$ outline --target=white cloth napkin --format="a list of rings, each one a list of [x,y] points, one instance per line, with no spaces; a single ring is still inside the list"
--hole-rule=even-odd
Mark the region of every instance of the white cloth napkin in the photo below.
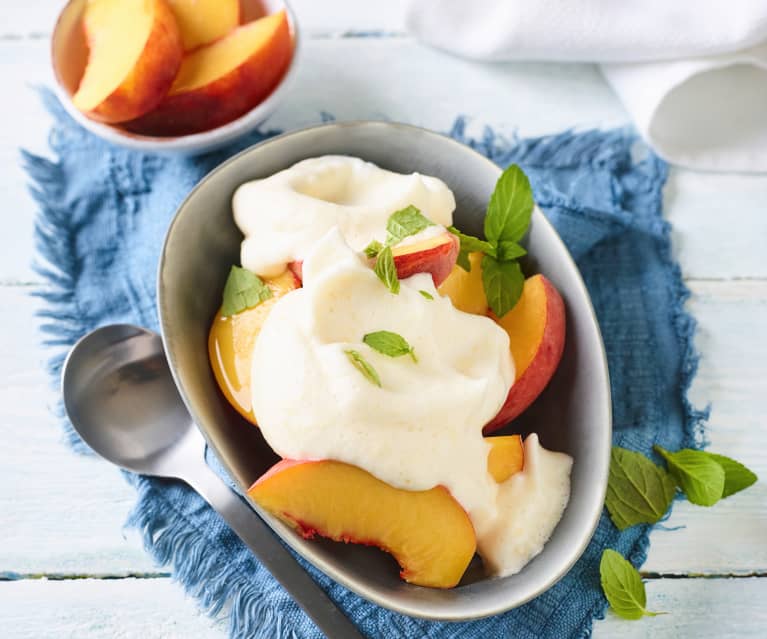
[[[587,61],[600,63],[604,74],[649,144],[667,161],[692,168],[719,171],[767,172],[767,0],[410,0],[406,16],[407,28],[425,43],[469,58],[494,61],[511,60]]]

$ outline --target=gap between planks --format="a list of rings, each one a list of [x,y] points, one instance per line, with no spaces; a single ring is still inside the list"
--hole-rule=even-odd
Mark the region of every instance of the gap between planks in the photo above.
[[[172,572],[131,572],[110,574],[38,573],[0,573],[0,582],[11,582],[40,580],[55,581],[73,581],[89,579],[108,580],[135,579],[168,579],[173,577]],[[692,580],[703,579],[707,580],[726,579],[740,579],[767,578],[767,571],[739,572],[710,574],[698,573],[668,573],[648,572],[639,570],[641,577],[647,581],[670,579],[676,580],[685,579]]]

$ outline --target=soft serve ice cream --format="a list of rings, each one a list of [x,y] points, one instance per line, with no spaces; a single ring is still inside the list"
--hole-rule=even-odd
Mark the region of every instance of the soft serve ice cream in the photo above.
[[[387,218],[395,211],[414,204],[435,224],[444,227],[451,225],[455,202],[452,192],[441,180],[416,173],[405,175],[385,170],[358,158],[343,156],[323,156],[302,161],[267,178],[248,182],[238,188],[233,199],[234,220],[245,236],[241,251],[242,266],[262,276],[272,276],[280,274],[291,261],[304,259],[316,242],[332,228],[337,227],[348,244],[356,251],[362,251],[371,240],[385,241]],[[426,230],[427,235],[435,230]]]
[[[395,210],[414,203],[434,224],[405,242],[426,239],[451,224],[455,201],[447,185],[432,177],[394,174],[355,158],[333,156],[307,160],[269,178],[242,185],[234,197],[235,218],[245,236],[242,247],[243,266],[265,277],[282,272],[290,261],[303,260],[303,287],[284,295],[273,305],[254,344],[250,381],[253,411],[266,441],[281,457],[299,460],[335,460],[359,467],[392,486],[407,490],[426,490],[442,484],[466,511],[475,529],[478,549],[489,571],[499,575],[515,574],[540,551],[560,519],[569,497],[570,456],[545,450],[533,434],[524,443],[524,469],[499,485],[488,472],[489,446],[481,430],[499,412],[515,379],[508,334],[492,318],[461,312],[435,289],[431,276],[424,272],[401,280],[398,295],[386,288],[361,251],[372,239],[385,240],[387,218]],[[362,337],[382,329],[405,337],[416,357],[390,357],[367,346]],[[376,384],[358,370],[348,353],[358,353],[376,370]]]

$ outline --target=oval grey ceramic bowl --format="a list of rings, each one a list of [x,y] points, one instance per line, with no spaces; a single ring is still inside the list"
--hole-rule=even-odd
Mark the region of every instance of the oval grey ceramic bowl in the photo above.
[[[168,231],[159,269],[158,296],[164,344],[177,385],[191,414],[242,492],[277,460],[256,427],[243,420],[229,405],[217,387],[208,361],[207,340],[209,325],[220,304],[222,288],[231,265],[239,262],[240,234],[232,221],[231,198],[237,186],[249,180],[266,177],[303,159],[328,154],[346,154],[360,157],[397,172],[420,172],[442,178],[456,194],[456,224],[467,232],[480,233],[487,202],[501,170],[478,153],[446,137],[415,127],[379,122],[329,124],[288,134],[261,143],[227,161],[202,180],[182,204]],[[527,274],[544,273],[562,293],[567,309],[567,341],[562,362],[547,389],[524,415],[507,428],[506,432],[538,432],[545,447],[574,456],[571,499],[559,524],[543,551],[518,574],[507,578],[486,578],[476,557],[458,587],[448,590],[423,588],[400,581],[394,559],[375,549],[320,540],[307,541],[252,504],[288,544],[321,570],[368,600],[408,615],[445,620],[463,620],[503,612],[529,600],[555,584],[582,554],[597,525],[605,495],[611,439],[611,405],[606,357],[595,316],[580,274],[558,235],[540,211],[535,211],[526,244],[531,256],[524,265]]]

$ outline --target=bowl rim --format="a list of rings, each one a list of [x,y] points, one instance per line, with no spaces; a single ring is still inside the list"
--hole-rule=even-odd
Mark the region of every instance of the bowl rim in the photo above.
[[[89,118],[73,105],[72,97],[62,83],[56,66],[54,45],[56,32],[59,26],[58,18],[51,39],[49,56],[52,69],[54,93],[69,116],[91,133],[110,143],[134,150],[160,153],[192,155],[211,151],[235,140],[251,131],[269,117],[294,83],[297,73],[297,61],[303,48],[303,42],[295,13],[287,0],[279,0],[286,11],[293,41],[293,50],[288,66],[278,83],[268,95],[251,109],[237,118],[217,127],[196,133],[178,136],[150,136],[133,133]],[[59,13],[59,19],[70,3],[77,0],[68,0]]]
[[[532,213],[536,223],[545,226],[562,252],[569,268],[576,274],[576,285],[588,311],[588,317],[596,333],[599,349],[599,357],[604,375],[603,395],[606,401],[602,407],[606,447],[601,453],[604,472],[600,478],[598,506],[588,513],[588,524],[578,531],[576,543],[572,545],[566,561],[561,564],[542,585],[506,604],[479,606],[475,597],[472,612],[468,613],[464,608],[449,613],[441,609],[439,613],[421,610],[418,605],[393,605],[371,588],[353,582],[344,574],[339,574],[321,557],[306,558],[296,539],[283,533],[282,524],[263,510],[247,494],[243,495],[251,507],[257,511],[279,537],[302,557],[326,575],[367,600],[390,610],[415,617],[438,621],[462,621],[487,617],[519,607],[547,591],[562,579],[581,557],[591,541],[599,523],[604,507],[609,471],[613,431],[612,400],[609,367],[600,325],[589,294],[577,265],[556,229],[536,204]],[[309,135],[321,129],[328,130],[370,126],[402,130],[435,136],[447,141],[462,153],[470,152],[500,176],[502,169],[488,158],[469,146],[445,134],[414,125],[397,122],[373,120],[353,120],[319,124],[285,132],[252,145],[222,162],[201,179],[179,205],[168,227],[163,243],[157,271],[157,305],[161,338],[173,379],[193,420],[229,475],[236,476],[205,431],[200,425],[201,421],[186,393],[178,373],[176,359],[167,339],[169,324],[167,317],[163,280],[169,240],[187,205],[211,178],[257,148],[280,144],[285,138]]]

